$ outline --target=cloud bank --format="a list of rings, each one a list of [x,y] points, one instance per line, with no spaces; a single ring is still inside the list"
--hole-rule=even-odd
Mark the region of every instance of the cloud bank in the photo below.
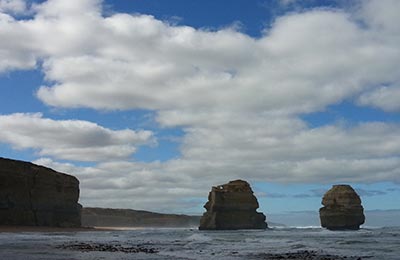
[[[27,5],[25,1],[23,0],[0,0],[0,12],[5,13],[19,14],[23,13],[27,11]]]
[[[84,203],[92,205],[99,203],[139,208],[188,205],[182,198],[200,196],[205,197],[210,186],[235,178],[244,178],[255,181],[307,183],[400,181],[400,125],[395,123],[368,122],[354,125],[339,122],[314,129],[301,119],[301,115],[324,110],[327,106],[349,100],[363,106],[372,106],[388,111],[398,111],[398,88],[400,80],[400,28],[400,1],[363,1],[355,10],[323,9],[308,10],[279,17],[259,38],[253,38],[233,28],[209,30],[173,25],[148,15],[116,13],[109,16],[103,16],[101,0],[50,0],[32,6],[33,18],[19,20],[13,16],[14,10],[2,0],[0,6],[0,38],[9,40],[0,42],[0,72],[38,68],[43,71],[46,80],[36,93],[36,97],[51,107],[74,108],[83,107],[102,110],[121,110],[144,109],[154,111],[156,122],[162,127],[182,127],[185,133],[181,146],[181,158],[166,162],[142,163],[124,160],[134,153],[137,145],[151,141],[151,132],[106,129],[92,123],[76,121],[57,121],[30,114],[1,115],[2,129],[0,140],[19,148],[36,148],[43,157],[39,162],[77,175],[82,181]],[[57,163],[56,159],[100,161],[98,165],[86,168]],[[133,202],[129,199],[145,194],[146,199]]]
[[[128,159],[135,151],[137,146],[152,142],[152,132],[148,131],[134,131],[129,129],[116,131],[104,128],[94,123],[85,121],[73,120],[55,120],[44,118],[41,113],[31,114],[26,114],[19,113],[8,115],[0,115],[0,142],[12,144],[16,149],[25,149],[30,148],[38,150],[39,156],[52,156],[59,159],[82,161],[104,161],[122,159]]]

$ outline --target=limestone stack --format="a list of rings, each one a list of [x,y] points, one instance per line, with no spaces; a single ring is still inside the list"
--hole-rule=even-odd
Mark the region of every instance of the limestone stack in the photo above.
[[[79,227],[81,224],[81,206],[78,202],[79,196],[79,181],[74,177],[66,174],[60,173],[45,167],[26,162],[0,158],[0,225],[50,226],[65,227]]]
[[[319,209],[320,216],[321,226],[331,230],[357,230],[364,223],[365,219],[362,206],[360,197],[358,195],[350,185],[334,185],[331,189],[324,194],[322,201],[323,207]]]
[[[258,202],[250,186],[246,181],[240,180],[236,180],[223,185],[213,187],[208,197],[208,201],[204,206],[207,211],[204,214],[200,220],[199,230],[225,230],[248,229],[266,229],[267,226],[265,214],[256,212],[256,210],[259,206]]]

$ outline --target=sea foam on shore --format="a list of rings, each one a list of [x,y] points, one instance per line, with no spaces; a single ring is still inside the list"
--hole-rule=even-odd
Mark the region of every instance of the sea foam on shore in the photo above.
[[[277,259],[277,256],[289,259],[301,259],[302,255],[307,255],[308,259],[342,259],[379,259],[392,260],[399,259],[400,251],[398,245],[400,241],[400,228],[388,228],[362,229],[358,231],[331,231],[319,228],[274,228],[266,230],[248,231],[200,231],[196,229],[148,228],[144,229],[126,230],[75,231],[71,232],[49,232],[45,230],[36,232],[0,233],[0,260],[22,259],[43,260],[49,259],[67,260],[122,259],[256,259]]]

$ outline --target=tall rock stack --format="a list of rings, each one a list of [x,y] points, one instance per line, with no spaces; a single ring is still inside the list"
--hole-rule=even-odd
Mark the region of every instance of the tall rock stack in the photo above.
[[[78,202],[79,196],[79,182],[75,177],[65,174],[57,172],[51,169],[26,162],[0,158],[0,225],[50,226],[63,227],[79,227],[81,224],[81,206]]]
[[[256,212],[256,210],[259,206],[258,202],[250,186],[246,181],[240,180],[236,180],[223,185],[213,187],[208,197],[208,201],[204,206],[207,212],[201,217],[199,229],[202,230],[225,230],[248,229],[266,229],[267,226],[265,214]]]
[[[364,223],[365,219],[363,212],[363,208],[361,204],[361,200],[358,195],[350,185],[334,185],[331,189],[324,194],[322,201],[323,207],[319,209],[320,216],[321,226],[331,230],[358,230],[360,226]]]

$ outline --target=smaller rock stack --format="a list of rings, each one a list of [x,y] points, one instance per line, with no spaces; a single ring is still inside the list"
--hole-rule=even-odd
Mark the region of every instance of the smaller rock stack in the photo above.
[[[358,230],[360,225],[364,224],[365,218],[363,212],[363,208],[361,204],[361,200],[358,195],[350,185],[334,185],[331,189],[324,194],[322,201],[323,207],[319,209],[320,216],[321,226],[331,230]]]
[[[256,212],[256,210],[259,206],[258,202],[250,186],[246,181],[240,180],[236,180],[223,185],[213,187],[208,197],[208,201],[204,206],[207,212],[201,217],[199,229],[202,230],[225,230],[248,229],[266,229],[267,226],[265,214]]]

